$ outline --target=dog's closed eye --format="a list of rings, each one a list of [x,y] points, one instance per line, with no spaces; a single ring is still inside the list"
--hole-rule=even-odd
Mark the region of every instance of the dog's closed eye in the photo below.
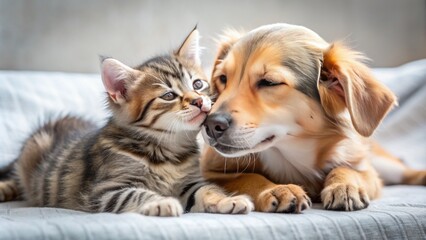
[[[276,82],[269,80],[265,79],[261,79],[257,84],[257,87],[260,88],[267,87],[271,87],[280,85],[284,85],[287,83],[281,82]]]

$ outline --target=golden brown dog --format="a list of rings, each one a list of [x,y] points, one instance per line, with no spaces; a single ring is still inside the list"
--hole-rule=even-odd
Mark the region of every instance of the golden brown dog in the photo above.
[[[285,24],[273,24],[258,28],[246,34],[229,31],[222,38],[212,74],[212,89],[218,96],[202,130],[204,139],[210,146],[203,155],[202,164],[204,175],[232,192],[247,194],[253,198],[256,210],[266,212],[300,212],[311,205],[311,199],[322,202],[325,209],[350,211],[366,208],[370,200],[379,197],[383,179],[385,183],[426,184],[426,171],[414,171],[382,150],[368,138],[391,108],[396,104],[396,98],[392,92],[373,77],[369,70],[362,62],[365,58],[359,53],[351,50],[340,43],[328,43],[315,33],[304,27]]]

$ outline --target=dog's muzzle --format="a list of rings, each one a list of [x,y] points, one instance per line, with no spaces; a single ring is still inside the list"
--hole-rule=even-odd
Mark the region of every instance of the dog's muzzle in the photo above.
[[[209,115],[204,123],[204,127],[201,131],[205,142],[215,149],[217,152],[224,156],[229,157],[242,156],[246,154],[249,149],[247,146],[240,146],[241,142],[238,144],[233,141],[233,134],[231,125],[233,120],[231,114],[220,112]]]
[[[211,138],[217,141],[225,132],[230,126],[232,122],[232,118],[230,114],[226,113],[217,112],[212,114],[208,116],[204,123],[205,128],[206,130],[206,134]]]

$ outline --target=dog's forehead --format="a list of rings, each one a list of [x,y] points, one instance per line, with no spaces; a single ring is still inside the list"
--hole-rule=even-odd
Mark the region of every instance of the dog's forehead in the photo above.
[[[234,50],[240,57],[241,77],[248,69],[246,65],[250,59],[253,64],[257,61],[264,61],[262,54],[256,54],[257,51],[261,51],[265,49],[273,49],[274,52],[279,55],[280,60],[280,64],[291,70],[297,78],[296,90],[297,89],[312,98],[319,100],[319,95],[317,89],[317,79],[319,75],[320,62],[322,61],[323,51],[330,45],[313,31],[307,28],[299,26],[286,24],[273,24],[261,27],[250,32],[240,39],[234,46]]]
[[[249,32],[243,37],[239,40],[238,44],[245,45],[250,45],[254,46],[257,44],[277,44],[277,43],[282,45],[298,43],[299,44],[307,45],[321,49],[326,49],[329,45],[326,41],[321,38],[318,34],[311,30],[305,27],[301,26],[288,24],[279,23],[277,24],[266,25],[255,29]]]
[[[287,66],[286,62],[289,62],[290,67],[295,65],[301,65],[301,67],[311,64],[310,62],[315,58],[321,61],[322,54],[330,45],[317,34],[308,28],[300,26],[287,24],[271,24],[252,30],[235,43],[233,50],[247,61],[251,57],[255,55],[256,51],[260,51],[264,49],[273,49],[281,57],[283,64]]]

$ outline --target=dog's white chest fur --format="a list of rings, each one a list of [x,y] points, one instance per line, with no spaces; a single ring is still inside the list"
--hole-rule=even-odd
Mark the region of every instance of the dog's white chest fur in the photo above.
[[[321,176],[315,167],[316,153],[316,141],[311,139],[295,140],[294,137],[289,136],[276,144],[276,146],[268,149],[261,153],[260,158],[265,171],[271,179],[273,181],[277,183],[298,183],[306,179],[314,181],[319,178],[321,178]]]

